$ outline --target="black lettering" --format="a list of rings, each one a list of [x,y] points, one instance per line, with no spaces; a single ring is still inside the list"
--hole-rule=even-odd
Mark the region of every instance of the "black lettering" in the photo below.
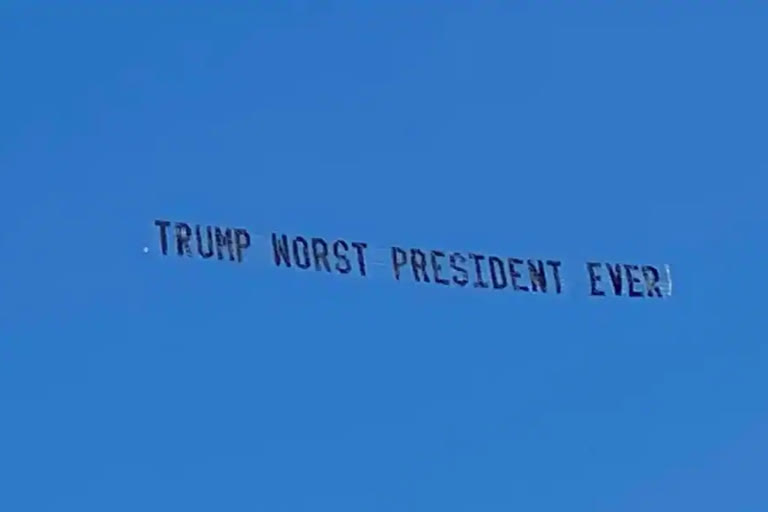
[[[637,265],[631,265],[625,264],[624,267],[627,276],[628,284],[628,292],[630,297],[643,297],[643,292],[636,289],[635,286],[637,284],[641,284],[641,279],[637,275],[633,274],[632,270],[639,272],[639,269]]]
[[[439,284],[444,285],[449,285],[450,281],[441,277],[440,272],[442,269],[442,265],[438,262],[438,258],[442,258],[446,256],[442,251],[432,250],[430,256],[431,254],[431,261],[433,273],[434,281]]]
[[[338,262],[335,266],[337,271],[343,274],[348,274],[351,270],[351,264],[346,254],[349,249],[349,245],[343,240],[338,240],[333,243],[334,256],[339,260],[345,264],[341,267]],[[339,250],[339,248],[342,248],[344,252],[342,254]]]
[[[524,263],[522,260],[515,258],[508,258],[508,265],[510,273],[511,282],[512,286],[515,291],[523,291],[527,292],[529,291],[528,287],[518,284],[517,279],[518,278],[522,277],[520,273],[515,270],[515,265],[521,265]]]
[[[480,265],[481,260],[486,258],[482,255],[475,254],[470,252],[469,257],[474,260],[475,264],[476,281],[472,284],[476,288],[488,288],[489,284],[483,280],[481,264]]]
[[[601,276],[595,273],[595,269],[596,269],[602,265],[600,263],[592,262],[587,262],[587,267],[590,279],[591,286],[591,290],[590,294],[594,296],[604,296],[605,292],[597,289],[597,283],[601,281]]]
[[[531,287],[533,292],[542,291],[540,292],[546,293],[547,288],[546,277],[543,261],[539,260],[530,260],[529,258],[528,263],[529,274],[531,281]]]
[[[227,247],[230,257],[230,262],[235,260],[233,249],[233,242],[231,229],[227,228],[222,231],[218,226],[215,229],[217,256],[220,261],[224,257],[221,250],[223,247]]]
[[[189,225],[185,223],[177,222],[175,225],[175,233],[177,253],[179,256],[186,255],[191,257],[192,253],[189,243],[191,237],[192,231]]]
[[[423,277],[423,282],[430,282],[428,276],[426,272],[426,257],[423,251],[416,249],[411,249],[411,264],[413,271],[414,277],[417,282],[421,281],[419,275],[419,271]]]
[[[394,275],[396,280],[400,280],[400,268],[407,264],[407,253],[402,249],[398,247],[392,247],[391,252],[392,262]]]
[[[235,244],[237,256],[237,261],[242,263],[243,259],[243,251],[250,247],[251,239],[250,241],[250,236],[247,230],[242,228],[236,228],[234,232],[235,234]]]
[[[621,295],[622,291],[622,281],[621,268],[620,264],[616,264],[615,267],[610,264],[606,263],[612,283],[615,295]]]
[[[557,295],[562,293],[562,284],[560,276],[559,269],[561,262],[559,261],[547,260],[546,264],[552,268],[555,281]]]
[[[662,297],[662,294],[658,284],[660,280],[660,275],[659,271],[655,267],[648,265],[644,265],[642,268],[642,272],[644,276],[646,283],[646,287],[647,293],[649,297],[653,297],[654,295],[658,297]]]
[[[166,229],[170,226],[171,222],[162,220],[155,220],[154,223],[156,226],[160,228],[159,235],[160,233],[160,244],[161,250],[163,255],[167,255],[168,246],[168,242]]]
[[[353,242],[351,245],[356,249],[358,261],[359,269],[361,276],[366,277],[366,269],[364,253],[364,249],[367,248],[367,244],[362,242]]]
[[[272,232],[272,241],[274,261],[276,266],[280,266],[283,261],[286,267],[291,267],[291,264],[289,246],[287,237],[284,233],[279,240],[276,234]]]
[[[462,265],[466,262],[466,258],[462,254],[458,253],[453,253],[450,257],[450,267],[460,276],[454,275],[452,279],[454,283],[460,286],[465,286],[468,282],[468,273]],[[460,260],[460,263],[457,263],[457,260]]]
[[[311,264],[309,254],[309,245],[305,238],[298,236],[293,239],[293,250],[294,260],[297,266],[302,269],[306,269],[310,267]]]
[[[490,256],[489,261],[491,280],[494,289],[504,289],[507,285],[507,278],[503,262],[501,259],[495,256]]]
[[[204,259],[210,258],[214,252],[214,248],[213,246],[214,242],[211,227],[206,225],[207,242],[207,250],[204,250],[201,233],[201,226],[197,224],[196,229],[196,236],[198,252]]]
[[[328,260],[328,246],[326,242],[323,238],[312,238],[312,248],[316,271],[321,271],[321,262],[327,272],[331,272],[330,266]]]

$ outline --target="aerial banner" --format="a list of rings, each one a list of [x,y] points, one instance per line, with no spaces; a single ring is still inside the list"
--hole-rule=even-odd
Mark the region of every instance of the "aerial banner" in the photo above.
[[[224,261],[241,264],[257,257],[275,267],[365,278],[386,273],[395,281],[408,281],[436,286],[559,295],[566,292],[563,261],[554,258],[542,259],[444,249],[400,246],[371,247],[367,242],[273,232],[268,234],[252,233],[247,228],[206,225],[158,219],[154,221],[161,255]],[[594,261],[583,262],[581,271],[584,278],[583,293],[596,297],[614,296],[658,299],[671,296],[672,286],[670,266],[665,264]]]

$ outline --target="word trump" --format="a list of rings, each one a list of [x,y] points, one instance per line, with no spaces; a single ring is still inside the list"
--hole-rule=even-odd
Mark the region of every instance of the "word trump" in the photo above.
[[[182,222],[174,222],[173,227],[173,239],[172,244],[178,256],[193,257],[193,245],[197,254],[204,259],[212,258],[216,254],[218,260],[224,259],[225,249],[230,261],[235,261],[239,263],[243,261],[243,251],[249,247],[251,242],[248,230],[241,228],[223,228],[216,226],[202,226],[198,224],[193,229],[189,224]],[[168,228],[172,225],[171,221],[156,220],[155,224],[159,229],[161,251],[163,255],[167,255],[169,248]]]

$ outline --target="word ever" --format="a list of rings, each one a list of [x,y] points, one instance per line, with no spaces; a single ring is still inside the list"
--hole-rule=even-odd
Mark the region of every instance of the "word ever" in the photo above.
[[[621,296],[624,288],[622,276],[626,276],[626,292],[629,297],[643,297],[646,293],[648,297],[662,297],[660,286],[660,271],[652,265],[646,265],[614,264],[606,263],[605,266],[608,271],[614,295]],[[603,296],[607,294],[599,287],[604,275],[600,273],[601,263],[593,262],[586,263],[591,285],[591,296]],[[637,287],[645,283],[644,291]],[[641,272],[643,279],[639,278]]]

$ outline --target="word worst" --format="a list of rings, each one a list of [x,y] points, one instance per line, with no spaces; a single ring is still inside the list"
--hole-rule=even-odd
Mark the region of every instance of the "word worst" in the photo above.
[[[517,292],[546,293],[562,294],[564,289],[562,274],[562,262],[558,260],[525,259],[467,252],[433,250],[392,246],[386,251],[393,278],[398,281],[409,279],[415,282],[446,286],[501,290],[508,289]],[[366,252],[369,247],[365,242],[271,233],[270,254],[274,266],[346,275],[369,277],[368,256]],[[244,262],[246,250],[251,247],[252,238],[247,229],[155,220],[162,254],[174,253],[179,256],[223,260],[239,263]],[[585,269],[589,282],[589,294],[593,296],[619,296],[663,298],[662,289],[665,284],[658,266],[615,263],[592,262],[586,262]],[[374,259],[373,264],[382,265]],[[377,255],[383,251],[375,249]]]

